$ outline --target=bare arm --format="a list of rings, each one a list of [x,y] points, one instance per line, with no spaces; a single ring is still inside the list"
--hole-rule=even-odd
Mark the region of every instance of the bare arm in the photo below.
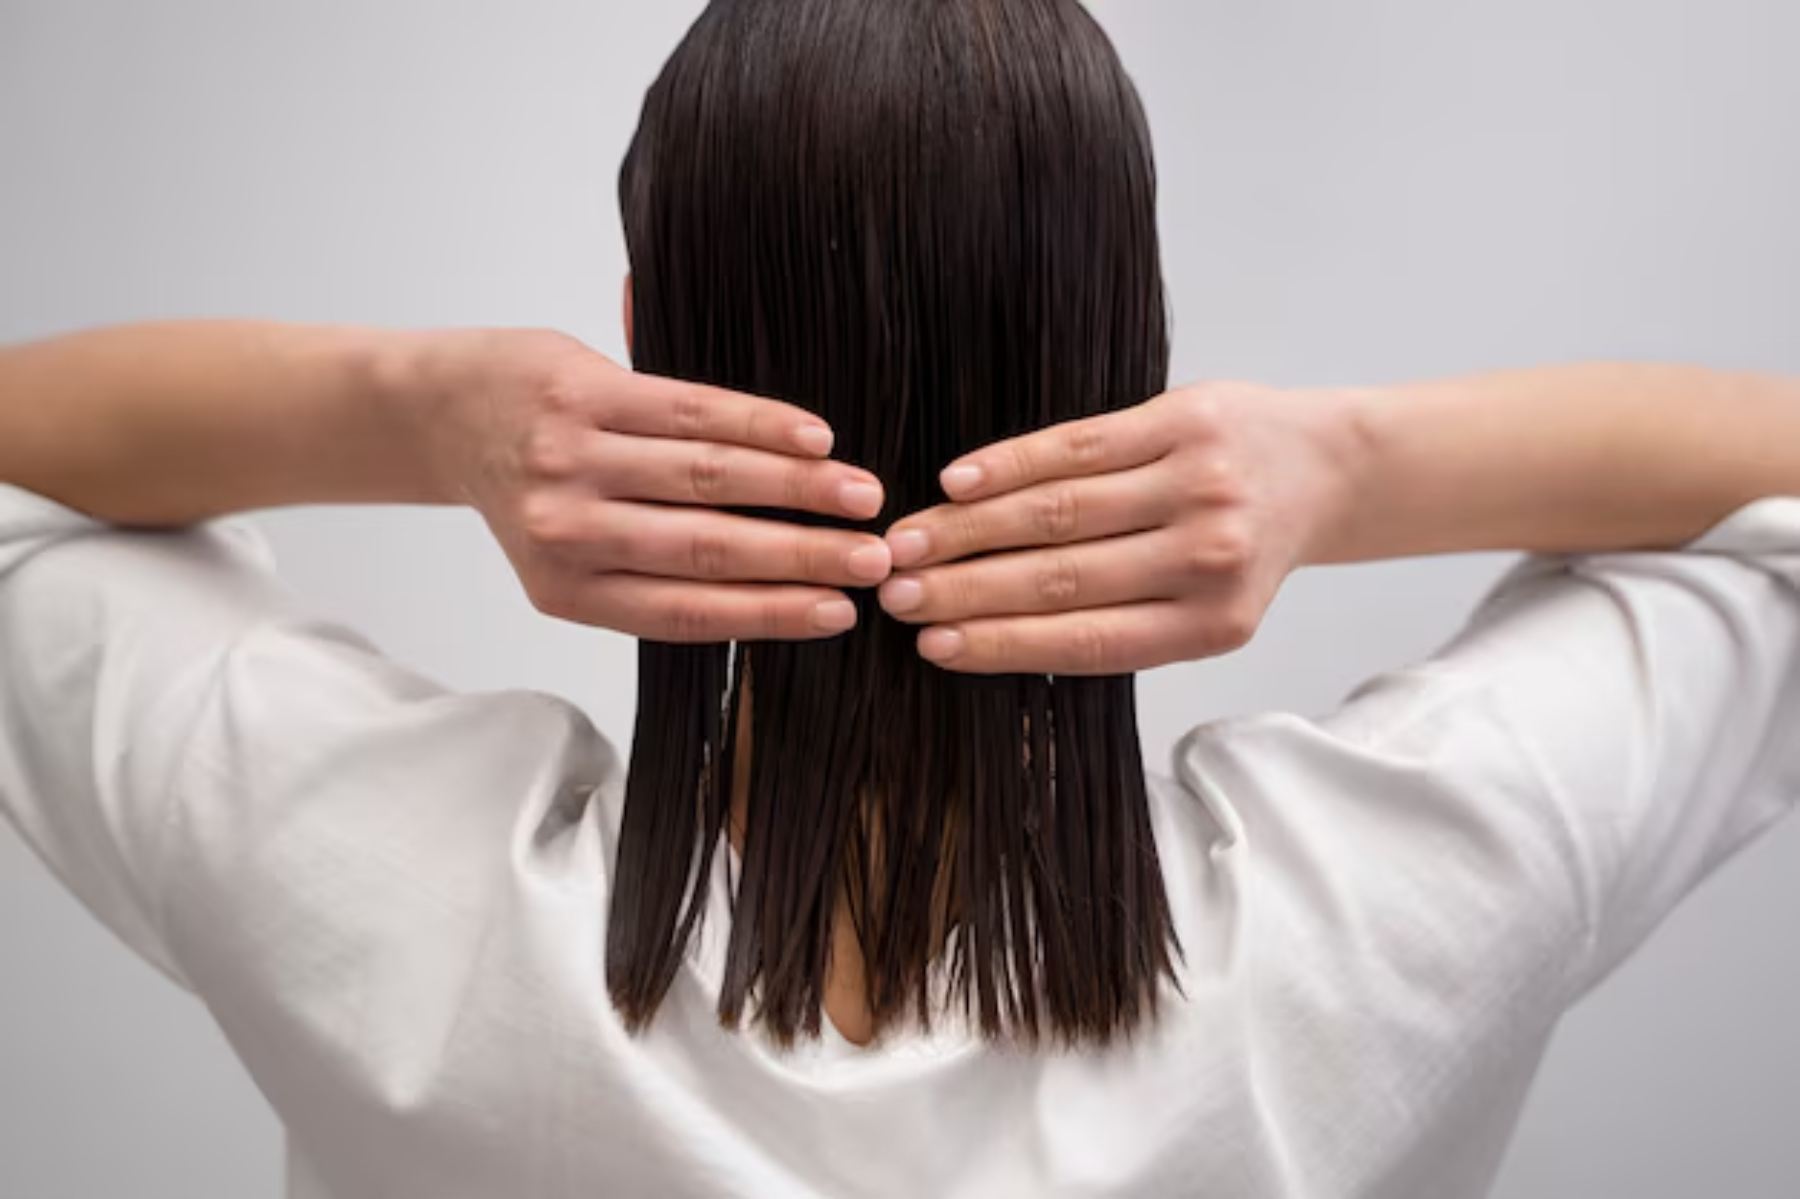
[[[1682,545],[1751,499],[1800,491],[1800,382],[1679,367],[1588,365],[1527,370],[1383,389],[1283,391],[1242,384],[1211,384],[1175,391],[1129,410],[1053,428],[979,451],[944,472],[951,503],[907,520],[888,533],[899,573],[882,588],[888,612],[923,627],[921,651],[952,670],[1117,673],[1227,652],[1247,643],[1287,574],[1304,565],[1475,550],[1567,551],[1666,548]]]
[[[812,414],[775,401],[635,374],[561,334],[528,330],[405,333],[264,323],[192,322],[105,329],[0,351],[0,478],[112,523],[168,527],[249,508],[325,502],[468,503],[481,511],[537,606],[553,615],[663,641],[820,638],[852,628],[857,612],[840,589],[879,582],[889,571],[888,549],[873,535],[745,518],[719,509],[778,507],[867,519],[883,505],[880,483],[867,473],[827,459],[831,432]]]
[[[104,520],[142,526],[179,525],[238,510],[298,503],[378,501],[425,503],[447,500],[430,471],[417,395],[387,384],[383,369],[393,336],[360,329],[224,322],[186,322],[118,327],[0,350],[0,481],[15,483]]]
[[[1341,401],[1354,428],[1356,473],[1344,519],[1318,549],[1317,561],[1346,561],[1485,549],[1561,552],[1670,548],[1689,542],[1741,505],[1768,495],[1800,493],[1800,380],[1675,366],[1594,364],[1515,371],[1348,394]]]

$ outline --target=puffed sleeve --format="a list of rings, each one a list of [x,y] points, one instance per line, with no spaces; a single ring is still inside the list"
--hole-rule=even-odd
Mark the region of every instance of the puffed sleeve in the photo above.
[[[1585,943],[1570,979],[1573,998],[1603,980],[1715,869],[1772,825],[1800,800],[1800,498],[1759,501],[1735,514],[1681,553],[1528,560],[1480,612],[1471,631],[1445,662],[1448,670],[1495,673],[1494,708],[1535,788],[1568,824],[1585,912]]]
[[[172,778],[190,756],[207,752],[189,736],[204,706],[209,682],[244,629],[288,615],[296,602],[274,575],[267,547],[249,524],[231,520],[171,533],[120,532],[19,488],[0,485],[0,809],[34,851],[91,912],[140,955],[184,987],[188,982],[167,948],[159,909]]]
[[[1493,1176],[1550,1035],[1568,1008],[1623,961],[1713,871],[1795,805],[1800,777],[1800,499],[1756,502],[1679,552],[1527,557],[1500,581],[1452,643],[1426,660],[1375,678],[1322,718],[1279,713],[1215,722],[1195,730],[1176,747],[1175,774],[1217,828],[1206,857],[1219,886],[1175,897],[1179,912],[1228,928],[1226,964],[1253,996],[1247,1011],[1260,1105],[1307,1154],[1292,1163],[1308,1194],[1463,1194],[1470,1178]],[[1783,934],[1779,919],[1765,930],[1773,945]]]
[[[1773,498],[1742,508],[1694,543],[1674,552],[1526,557],[1493,589],[1455,641],[1427,661],[1374,679],[1322,720],[1276,715],[1196,730],[1178,750],[1176,766],[1192,789],[1231,797],[1229,814],[1269,875],[1287,876],[1267,894],[1287,926],[1317,937],[1322,960],[1341,950],[1343,930],[1352,928],[1374,957],[1401,962],[1410,986],[1449,1008],[1520,1000],[1549,1018],[1605,978],[1716,868],[1800,800],[1800,498]]]

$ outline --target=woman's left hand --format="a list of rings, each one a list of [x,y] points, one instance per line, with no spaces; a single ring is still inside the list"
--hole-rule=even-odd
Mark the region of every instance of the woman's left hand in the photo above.
[[[1236,650],[1250,640],[1286,576],[1324,546],[1351,495],[1355,436],[1333,393],[1285,391],[1226,382],[1179,389],[1127,410],[1044,429],[973,453],[944,471],[943,483],[953,502],[901,521],[887,533],[897,572],[880,590],[884,609],[901,620],[930,627],[920,635],[920,653],[948,670],[971,673],[1121,674]]]

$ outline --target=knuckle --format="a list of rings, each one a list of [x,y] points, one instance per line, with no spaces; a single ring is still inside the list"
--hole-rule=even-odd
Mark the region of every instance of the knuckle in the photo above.
[[[662,640],[670,643],[683,644],[701,643],[712,640],[717,624],[716,617],[704,601],[696,598],[678,598],[670,601],[663,610],[659,621]]]
[[[954,506],[947,510],[945,530],[948,534],[950,556],[959,557],[974,551],[982,545],[985,532],[985,521],[977,508]]]
[[[763,640],[781,640],[786,636],[789,623],[786,618],[786,612],[781,604],[771,600],[758,604],[755,623]]]
[[[538,429],[529,436],[523,452],[524,466],[529,473],[542,477],[555,479],[564,477],[572,471],[573,459],[565,436],[549,429]]]
[[[1099,624],[1091,621],[1083,621],[1072,626],[1068,632],[1067,649],[1069,659],[1075,671],[1089,675],[1108,674],[1111,661],[1111,645],[1105,631]]]
[[[715,450],[703,452],[695,456],[689,467],[689,486],[692,497],[700,503],[711,503],[726,492],[731,472],[729,460],[724,453]]]
[[[1046,542],[1059,542],[1073,539],[1077,535],[1080,525],[1080,506],[1076,490],[1071,486],[1064,485],[1049,489],[1032,500],[1031,521],[1033,532]]]
[[[967,666],[982,670],[1000,670],[1012,668],[1017,659],[1020,647],[1016,633],[1009,624],[1002,622],[969,637],[968,648],[963,660]]]
[[[1107,438],[1103,424],[1096,422],[1082,422],[1068,427],[1063,436],[1063,455],[1071,467],[1090,467],[1106,458]]]
[[[518,519],[520,527],[528,539],[538,544],[556,544],[566,540],[569,535],[570,523],[563,504],[559,497],[541,493],[528,496],[521,502]]]
[[[1204,438],[1209,438],[1219,432],[1223,423],[1223,404],[1215,393],[1205,388],[1193,388],[1181,393],[1181,410],[1184,423],[1190,434]]]
[[[747,445],[765,445],[775,440],[772,422],[760,406],[751,406],[742,413],[742,419],[737,422],[740,440]]]
[[[1036,464],[1033,451],[1026,441],[1015,441],[1009,445],[1007,455],[1014,480],[1026,480],[1034,477]]]
[[[790,532],[787,559],[792,576],[799,580],[814,580],[831,573],[824,569],[830,557],[815,539],[814,535],[806,527],[795,527]]]
[[[539,390],[542,410],[548,415],[556,417],[569,417],[583,412],[585,408],[585,389],[579,380],[569,373],[561,372],[551,374],[544,378]]]
[[[1226,506],[1238,504],[1245,498],[1241,475],[1233,460],[1220,456],[1211,456],[1195,465],[1187,475],[1188,489],[1193,498],[1206,503]]]
[[[1239,572],[1251,565],[1255,552],[1254,538],[1247,524],[1243,521],[1231,520],[1219,523],[1211,533],[1208,553],[1216,570],[1231,572]]]
[[[1190,545],[1182,556],[1179,574],[1187,581],[1194,582],[1215,579],[1219,576],[1240,576],[1254,563],[1255,551],[1254,539],[1246,526],[1238,522],[1221,522],[1209,528]]]
[[[705,530],[694,534],[690,543],[690,563],[694,577],[702,579],[718,579],[724,577],[729,570],[731,549],[730,538],[719,532]]]
[[[1035,580],[1035,588],[1038,599],[1047,606],[1056,607],[1072,605],[1077,601],[1081,591],[1081,576],[1079,566],[1075,558],[1067,553],[1055,556],[1038,568]]]
[[[677,438],[698,438],[706,431],[708,416],[708,406],[704,397],[696,389],[684,388],[671,397],[669,418]]]
[[[983,611],[982,601],[985,590],[979,571],[974,569],[959,569],[947,573],[944,579],[947,605],[952,613],[973,614]]]
[[[782,507],[791,510],[803,510],[810,507],[808,501],[813,491],[815,473],[804,464],[794,463],[783,468],[781,483]]]
[[[1185,584],[1198,584],[1210,579],[1216,572],[1216,564],[1208,545],[1203,542],[1188,544],[1177,557],[1175,573],[1179,581]]]

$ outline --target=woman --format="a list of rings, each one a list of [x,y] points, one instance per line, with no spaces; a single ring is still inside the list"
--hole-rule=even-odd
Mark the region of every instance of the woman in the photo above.
[[[348,1197],[562,1195],[1480,1195],[1556,1021],[1712,869],[1791,804],[1800,751],[1784,736],[1796,710],[1800,386],[1691,370],[1590,366],[1390,389],[1287,393],[1229,384],[1175,391],[1146,401],[1159,384],[1141,221],[1078,222],[1092,245],[1057,241],[1054,213],[1112,203],[1129,216],[1136,196],[1117,176],[1070,169],[1078,152],[1129,165],[1142,135],[1116,64],[1077,4],[717,3],[677,55],[648,110],[627,184],[637,356],[648,370],[720,346],[721,363],[677,363],[688,378],[787,373],[804,408],[632,373],[542,332],[409,334],[264,325],[180,325],[103,331],[0,352],[0,806],[81,899],[137,951],[204,1000],[290,1130],[291,1194]],[[894,676],[1034,706],[1054,679],[1097,678],[1241,645],[1289,570],[1308,564],[1456,550],[1540,550],[1433,661],[1370,683],[1336,714],[1223,722],[1196,730],[1177,750],[1174,775],[1122,790],[1147,823],[1170,945],[1167,965],[1100,955],[1118,1000],[1038,1010],[1072,1045],[1029,1045],[1025,1003],[1056,973],[950,981],[921,1012],[880,992],[855,884],[882,877],[874,862],[768,869],[765,883],[811,888],[802,935],[811,961],[777,979],[786,936],[764,911],[762,971],[732,975],[751,841],[789,787],[755,783],[758,757],[804,764],[804,737],[770,731],[818,703],[762,671],[836,670],[846,695],[882,698],[882,681],[818,652],[919,628],[920,663],[884,660]],[[541,608],[626,632],[670,669],[645,681],[663,717],[697,694],[679,753],[749,758],[693,781],[708,804],[672,831],[630,827],[639,801],[612,746],[564,703],[534,695],[454,696],[318,619],[270,573],[254,535],[225,514],[300,502],[469,502],[481,510]],[[893,147],[970,142],[835,244],[786,171],[843,169]],[[1118,286],[1019,308],[994,278],[978,303],[954,294],[1013,237],[1016,270],[1120,271]],[[816,388],[857,372],[962,422],[933,507],[922,471],[930,444],[862,396]],[[642,915],[619,906],[658,894],[694,926],[674,954],[633,976],[633,950],[608,942]],[[774,268],[720,270],[721,300],[694,292],[725,214],[753,224]],[[1048,735],[941,745],[945,754],[994,763],[993,794],[1034,775]],[[980,173],[1003,161],[1054,180],[1001,205],[1019,225],[975,237],[996,208],[949,169]],[[799,261],[835,289],[797,316],[735,292]],[[1006,378],[1054,360],[1041,429],[983,427],[1019,418]],[[966,878],[962,905],[926,908],[923,943],[975,926],[988,878]],[[938,281],[941,294],[876,321],[866,278]],[[840,806],[832,820],[862,819],[847,765],[796,785]],[[882,140],[805,137],[844,117],[901,123]],[[1096,945],[1160,926],[1141,889],[1135,917],[1090,926]],[[1079,320],[1130,344],[1065,346],[1036,335]],[[721,135],[775,106],[792,141]],[[687,186],[712,156],[757,155],[757,168]],[[1010,337],[952,322],[951,304],[1003,315]],[[690,889],[684,859],[727,837],[706,884]],[[918,338],[855,346],[853,328],[904,327]],[[678,863],[673,881],[626,876],[656,853]],[[1057,730],[1083,752],[1111,743],[1109,729]],[[892,377],[931,365],[940,387],[905,391]],[[719,644],[755,642],[721,681]],[[855,764],[840,742],[814,736],[818,757]],[[631,778],[663,768],[635,744]],[[743,1026],[719,1026],[735,985]]]

